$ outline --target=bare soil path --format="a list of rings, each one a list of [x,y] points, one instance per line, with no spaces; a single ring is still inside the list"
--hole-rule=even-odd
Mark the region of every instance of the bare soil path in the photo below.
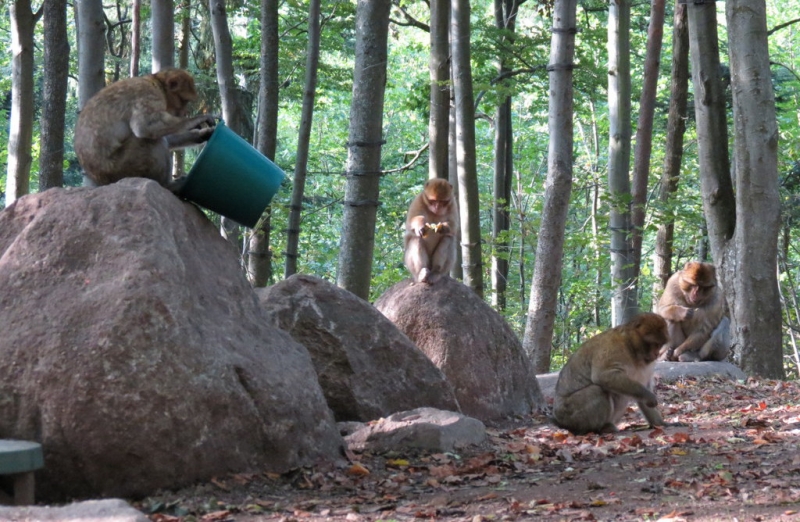
[[[542,415],[490,427],[490,441],[457,454],[400,453],[385,455],[357,454],[351,464],[335,469],[305,469],[283,476],[260,474],[220,477],[208,483],[133,503],[155,522],[362,521],[439,520],[443,521],[564,520],[757,521],[800,520],[800,385],[794,382],[760,381],[737,382],[715,377],[685,379],[658,386],[657,393],[665,420],[682,425],[653,430],[645,427],[638,411],[630,408],[619,434],[577,437],[550,425]]]

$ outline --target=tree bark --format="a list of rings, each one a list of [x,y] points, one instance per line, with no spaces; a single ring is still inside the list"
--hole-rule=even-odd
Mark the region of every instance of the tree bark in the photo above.
[[[492,303],[498,311],[506,308],[506,296],[509,267],[509,244],[507,235],[510,225],[510,217],[509,210],[513,169],[513,151],[512,100],[510,96],[504,96],[496,109],[495,126],[495,138],[492,235],[493,243],[491,280],[492,278]],[[497,29],[513,32],[515,28],[515,23],[518,6],[516,0],[494,0],[495,20]],[[506,63],[505,57],[501,54],[498,58],[498,76],[501,77],[510,70]]]
[[[277,134],[279,99],[279,64],[278,60],[279,42],[279,18],[278,14],[279,0],[261,0],[261,55],[259,100],[258,104],[259,110],[257,129],[256,148],[269,159],[274,160],[277,146]],[[248,278],[255,287],[265,287],[272,279],[272,254],[270,249],[271,229],[271,207],[268,207],[261,221],[261,226],[250,233],[248,254]]]
[[[7,181],[5,199],[6,207],[30,191],[30,173],[32,161],[32,146],[34,107],[34,61],[33,54],[35,25],[41,13],[33,14],[30,0],[13,0],[10,4],[11,25],[12,77],[11,108],[8,147]]]
[[[461,226],[461,246],[464,283],[475,291],[478,295],[483,296],[483,277],[480,230],[479,200],[475,145],[475,114],[470,51],[470,0],[451,0],[451,52],[453,64],[453,81],[455,96],[456,130],[456,149],[459,191],[459,207]]]
[[[104,66],[105,44],[104,29],[105,29],[103,9],[101,0],[77,0],[78,25],[78,46],[79,54],[78,58],[79,72],[78,84],[79,102],[79,108],[82,108],[91,97],[105,86]]]
[[[734,299],[730,302],[735,335],[740,350],[742,367],[748,374],[775,379],[784,379],[781,306],[777,278],[778,239],[780,228],[780,198],[778,190],[777,153],[779,139],[771,77],[766,24],[766,6],[764,0],[727,0],[726,9],[734,117],[736,191],[738,208],[732,256],[738,269],[733,271]]]
[[[430,29],[430,36],[431,46],[429,66],[431,84],[430,89],[429,146],[429,178],[448,178],[448,149],[449,135],[450,91],[449,82],[450,78],[449,39],[450,0],[431,0],[430,5],[431,18]]]
[[[549,133],[548,170],[544,205],[537,245],[528,314],[523,340],[523,348],[529,354],[536,374],[550,372],[551,351],[557,302],[562,276],[564,238],[572,184],[573,132],[573,62],[575,46],[577,0],[556,0],[554,7],[550,60],[548,68],[550,81],[548,127]]]
[[[227,20],[227,14],[225,6],[225,0],[209,0],[209,10],[215,50],[217,83],[219,84],[223,118],[230,129],[247,140],[249,133],[245,131],[244,118],[241,113],[241,106],[238,99],[238,90],[234,74],[232,50],[232,40]],[[238,224],[222,215],[220,233],[241,252],[241,247],[239,234],[240,228]]]
[[[612,272],[614,288],[612,311],[612,322],[614,326],[627,322],[638,313],[638,303],[632,266],[634,262],[630,239],[632,230],[630,208],[631,189],[629,175],[631,150],[631,89],[630,66],[630,0],[612,0],[609,5],[608,31],[609,79],[609,146],[608,179],[611,202],[610,221]]]
[[[669,110],[664,163],[659,190],[659,201],[662,208],[667,207],[677,190],[679,181],[683,151],[683,145],[686,123],[688,99],[689,63],[689,44],[686,5],[676,1],[673,28],[673,43]],[[654,272],[658,277],[656,299],[665,288],[667,281],[672,274],[672,250],[674,231],[674,218],[671,214],[659,225],[655,247]]]
[[[151,20],[152,44],[152,71],[156,72],[164,68],[173,67],[175,62],[174,58],[175,52],[174,38],[175,34],[174,25],[174,7],[173,0],[151,0],[151,7],[152,11]]]
[[[313,117],[319,59],[320,43],[320,0],[310,0],[309,9],[308,37],[306,63],[306,70],[301,119],[298,138],[295,171],[288,226],[285,278],[297,273],[297,264],[302,205],[307,171],[311,130]]]
[[[632,194],[632,211],[631,215],[632,233],[633,275],[637,287],[640,287],[639,277],[641,265],[642,243],[650,172],[653,126],[657,89],[657,84],[662,46],[665,15],[665,0],[652,0],[650,22],[647,41],[643,85],[640,101],[639,114],[636,134]]]
[[[63,174],[65,131],[65,120],[70,51],[67,29],[67,0],[45,0],[43,4],[44,66],[44,78],[42,98],[42,108],[40,124],[41,132],[39,167],[39,190],[43,191],[49,188],[63,186]]]
[[[368,299],[372,268],[377,207],[379,203],[379,193],[384,95],[386,80],[388,28],[391,0],[358,0],[356,19],[356,50],[348,145],[349,149],[346,171],[346,182],[341,245],[338,260],[337,285],[364,299]]]
[[[134,77],[139,75],[139,66],[141,51],[141,0],[132,0],[131,40],[130,77]]]

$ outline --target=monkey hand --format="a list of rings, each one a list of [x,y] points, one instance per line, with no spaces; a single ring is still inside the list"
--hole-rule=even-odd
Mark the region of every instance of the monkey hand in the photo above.
[[[450,228],[449,223],[445,222],[441,222],[434,225],[435,227],[435,232],[439,234],[447,234],[451,232]]]
[[[209,129],[213,130],[216,126],[217,122],[222,119],[219,116],[215,115],[208,114],[199,116],[199,120],[195,126],[192,130],[199,129]]]

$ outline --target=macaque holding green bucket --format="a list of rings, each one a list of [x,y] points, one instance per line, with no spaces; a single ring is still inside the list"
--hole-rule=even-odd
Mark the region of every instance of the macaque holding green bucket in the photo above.
[[[262,214],[278,190],[285,175],[281,169],[220,121],[187,175],[187,180],[178,195],[208,209],[250,228],[255,227]]]

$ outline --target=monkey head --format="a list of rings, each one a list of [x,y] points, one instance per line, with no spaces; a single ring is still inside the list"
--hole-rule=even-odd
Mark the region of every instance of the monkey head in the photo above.
[[[716,285],[716,272],[713,264],[693,261],[689,261],[683,268],[679,282],[680,287],[686,302],[689,306],[697,308],[702,306],[713,296]]]
[[[666,320],[658,314],[647,312],[638,315],[629,323],[630,327],[636,332],[641,341],[641,347],[645,360],[650,361],[656,360],[663,345],[667,343],[668,339],[668,330]]]
[[[179,69],[167,68],[159,71],[153,75],[157,81],[161,84],[165,94],[168,112],[176,116],[183,117],[187,114],[187,108],[189,103],[195,100],[198,96],[193,77],[185,71]]]
[[[453,187],[446,179],[429,179],[425,184],[423,192],[426,205],[431,213],[437,216],[442,216],[449,212],[453,194]]]

